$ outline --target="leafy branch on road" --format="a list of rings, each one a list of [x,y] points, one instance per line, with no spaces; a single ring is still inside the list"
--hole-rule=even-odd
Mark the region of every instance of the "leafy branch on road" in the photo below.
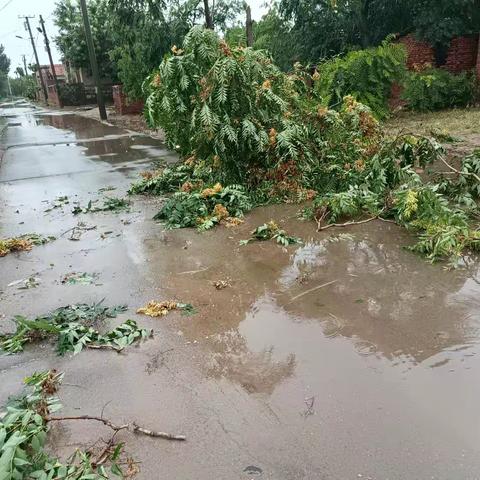
[[[0,337],[0,349],[9,354],[17,353],[23,350],[25,344],[55,336],[57,340],[57,354],[62,355],[69,352],[77,354],[84,348],[109,349],[120,351],[125,347],[152,335],[151,331],[139,328],[135,320],[128,320],[107,333],[101,333],[94,327],[107,318],[114,318],[117,314],[126,310],[126,306],[106,307],[101,304],[75,304],[57,309],[49,314],[30,320],[23,316],[15,316],[16,331],[12,334],[7,334]]]
[[[34,247],[32,246],[42,245],[56,239],[54,236],[44,236],[34,233],[30,233],[15,237],[0,239],[0,257],[6,256],[8,253],[22,251],[29,251]]]
[[[72,212],[75,215],[82,213],[92,213],[104,211],[124,211],[130,209],[131,203],[128,199],[112,197],[106,197],[103,201],[103,205],[95,205],[96,201],[90,200],[87,205],[83,207],[79,204],[75,206]]]
[[[145,83],[147,98],[145,112],[150,125],[165,130],[167,144],[184,158],[183,163],[153,175],[139,188],[145,193],[168,193],[177,188],[157,216],[172,228],[199,226],[202,231],[218,223],[218,216],[202,200],[200,192],[204,184],[240,185],[252,205],[283,202],[314,201],[305,208],[304,218],[316,220],[320,230],[327,224],[351,225],[377,219],[393,221],[417,234],[418,242],[412,249],[432,260],[449,259],[454,263],[469,252],[480,250],[480,181],[480,154],[466,157],[458,169],[446,162],[444,149],[435,139],[417,135],[400,134],[393,138],[387,134],[368,107],[347,94],[333,109],[325,107],[316,89],[309,89],[306,85],[320,80],[297,63],[288,75],[279,70],[263,51],[229,45],[213,31],[195,27],[186,36],[181,48],[174,49]],[[428,165],[442,162],[447,169],[440,182],[434,182],[429,175],[422,175]],[[172,181],[177,171],[183,176]],[[192,172],[187,180],[183,173]]]
[[[251,236],[249,239],[240,241],[240,245],[245,245],[254,241],[264,241],[274,239],[278,244],[286,246],[293,244],[298,244],[303,243],[301,239],[297,237],[289,236],[284,230],[280,229],[278,225],[272,220],[269,222],[261,225],[251,232]]]
[[[142,434],[152,437],[184,441],[186,436],[153,431],[133,423],[117,425],[102,416],[83,415],[79,416],[52,416],[63,407],[57,395],[63,374],[52,370],[34,374],[24,379],[25,389],[21,395],[10,399],[0,414],[0,479],[75,480],[106,480],[112,475],[125,478],[127,472],[122,471],[120,458],[125,444],[116,442],[116,434],[122,430],[128,430],[135,434]],[[44,449],[51,422],[74,421],[72,420],[97,421],[112,429],[114,433],[98,452],[92,447],[86,450],[77,449],[64,464]],[[130,466],[132,460],[128,459],[126,463]]]

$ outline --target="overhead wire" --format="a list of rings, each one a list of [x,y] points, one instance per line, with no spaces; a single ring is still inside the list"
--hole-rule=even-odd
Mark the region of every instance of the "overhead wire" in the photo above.
[[[12,0],[7,0],[7,2],[1,7],[0,8],[0,12],[4,10],[8,5],[14,1]]]

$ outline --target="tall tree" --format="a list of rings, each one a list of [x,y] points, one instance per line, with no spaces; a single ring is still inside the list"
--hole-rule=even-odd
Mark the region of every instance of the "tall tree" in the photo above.
[[[0,72],[5,73],[3,74],[8,74],[10,67],[10,60],[6,55],[4,46],[0,43]]]
[[[10,66],[10,60],[5,53],[4,46],[0,44],[0,98],[8,95],[8,74]]]
[[[77,0],[59,0],[54,11],[54,20],[59,32],[54,39],[64,59],[74,67],[90,69],[90,65],[80,5]],[[89,0],[88,5],[89,15],[96,54],[101,76],[111,78],[113,81],[116,77],[116,68],[108,53],[113,47],[113,42],[110,23],[111,18],[107,2],[103,0]]]

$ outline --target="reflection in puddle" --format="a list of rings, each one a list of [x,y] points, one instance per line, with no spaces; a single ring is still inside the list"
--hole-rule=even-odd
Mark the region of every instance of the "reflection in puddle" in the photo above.
[[[205,309],[191,322],[181,326],[189,340],[204,340],[209,365],[208,374],[214,377],[225,377],[252,392],[271,392],[289,377],[306,374],[302,364],[313,372],[319,363],[339,364],[343,362],[345,344],[355,353],[358,362],[362,357],[378,363],[380,370],[398,365],[403,372],[425,362],[426,366],[434,364],[440,360],[429,360],[446,351],[450,355],[465,356],[465,351],[451,352],[458,347],[475,348],[478,341],[480,287],[469,278],[470,273],[464,270],[448,271],[441,266],[430,264],[400,247],[409,243],[409,234],[394,226],[373,223],[359,228],[326,236],[317,234],[312,224],[300,222],[288,216],[284,227],[305,239],[305,244],[295,249],[284,250],[273,244],[257,244],[236,248],[238,239],[266,218],[275,218],[275,208],[256,210],[247,217],[247,223],[233,233],[220,228],[213,233],[196,236],[187,251],[181,251],[186,237],[184,232],[169,233],[171,261],[164,257],[155,260],[156,252],[152,249],[150,265],[162,267],[167,274],[169,289],[182,292],[195,305],[214,305],[213,310]],[[229,277],[234,280],[231,288],[213,294],[210,283],[217,278]],[[194,275],[176,275],[200,264],[209,268],[205,271]],[[306,348],[314,337],[317,347]],[[283,216],[291,213],[283,206]]]

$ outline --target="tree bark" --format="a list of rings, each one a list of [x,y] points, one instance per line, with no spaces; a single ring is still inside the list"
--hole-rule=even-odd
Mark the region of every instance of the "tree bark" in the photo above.
[[[205,19],[206,27],[206,28],[211,29],[213,30],[214,26],[213,24],[213,20],[211,16],[208,0],[204,0]]]
[[[251,16],[251,7],[247,4],[245,5],[246,15],[246,34],[247,46],[252,48],[254,40],[253,35],[253,24]]]

